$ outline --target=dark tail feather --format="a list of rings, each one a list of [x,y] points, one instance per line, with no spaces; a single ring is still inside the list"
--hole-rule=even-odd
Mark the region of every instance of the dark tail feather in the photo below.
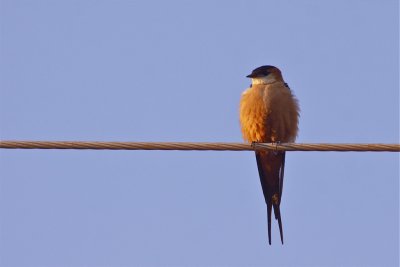
[[[285,163],[285,156],[286,152],[282,152],[282,162],[281,160],[282,164],[280,170],[279,179],[280,177],[279,181],[280,185],[279,183],[279,199],[280,197],[279,201],[281,200],[283,188],[284,175]]]
[[[279,205],[274,205],[273,208],[274,206],[274,211],[275,217],[278,221],[279,228],[281,241],[282,245],[284,243],[283,240],[283,233],[282,222],[281,218],[280,209]]]
[[[273,204],[269,203],[267,205],[267,209],[268,225],[268,237],[269,245],[271,245],[271,221],[272,205]]]
[[[283,187],[284,174],[285,164],[285,152],[283,152],[282,155],[282,164],[280,170],[280,177],[279,184],[280,182],[279,189],[279,203],[275,209],[274,211],[275,215],[277,218],[280,232],[280,236],[282,245],[283,245],[283,233],[281,216],[280,209],[280,203],[282,195]]]

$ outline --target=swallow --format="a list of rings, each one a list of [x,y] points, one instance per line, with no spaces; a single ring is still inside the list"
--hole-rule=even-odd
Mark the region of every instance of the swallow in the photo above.
[[[243,138],[248,143],[258,142],[270,143],[289,142],[294,142],[297,136],[298,129],[299,111],[300,113],[298,102],[288,85],[283,79],[282,73],[277,67],[266,65],[254,69],[251,74],[245,77],[251,78],[251,85],[242,94],[240,102],[240,121]],[[280,207],[283,185],[285,161],[285,151],[256,151],[255,153],[261,185],[267,207],[268,225],[268,237],[269,245],[271,245],[271,214],[273,208],[275,217],[278,222],[281,241],[283,245],[283,234]]]

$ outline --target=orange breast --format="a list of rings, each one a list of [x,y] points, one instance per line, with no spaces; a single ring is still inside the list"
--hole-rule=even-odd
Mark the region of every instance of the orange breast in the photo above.
[[[256,85],[246,90],[242,95],[240,106],[240,119],[244,141],[253,142],[294,142],[297,135],[298,125],[299,108],[296,100],[289,89],[282,83],[275,83],[266,85]]]
[[[265,142],[266,134],[266,124],[267,112],[265,104],[263,100],[263,91],[256,87],[252,87],[254,88],[250,88],[243,93],[240,103],[240,120],[243,137],[245,141],[252,142]]]

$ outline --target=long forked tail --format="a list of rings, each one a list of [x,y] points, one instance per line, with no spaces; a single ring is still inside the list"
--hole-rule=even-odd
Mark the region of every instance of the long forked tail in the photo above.
[[[285,152],[260,151],[256,151],[256,157],[260,180],[266,204],[267,204],[268,228],[268,238],[270,246],[271,244],[271,220],[272,206],[274,210],[275,217],[278,222],[280,233],[280,238],[283,245],[283,230],[280,209],[280,204],[282,192],[283,184],[284,165],[285,159]]]

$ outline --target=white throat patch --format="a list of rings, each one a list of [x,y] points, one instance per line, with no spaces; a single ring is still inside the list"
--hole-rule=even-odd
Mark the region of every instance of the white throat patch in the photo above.
[[[274,76],[273,75],[269,75],[265,77],[262,77],[252,78],[252,83],[253,85],[264,84],[268,84],[276,82],[276,80]]]

